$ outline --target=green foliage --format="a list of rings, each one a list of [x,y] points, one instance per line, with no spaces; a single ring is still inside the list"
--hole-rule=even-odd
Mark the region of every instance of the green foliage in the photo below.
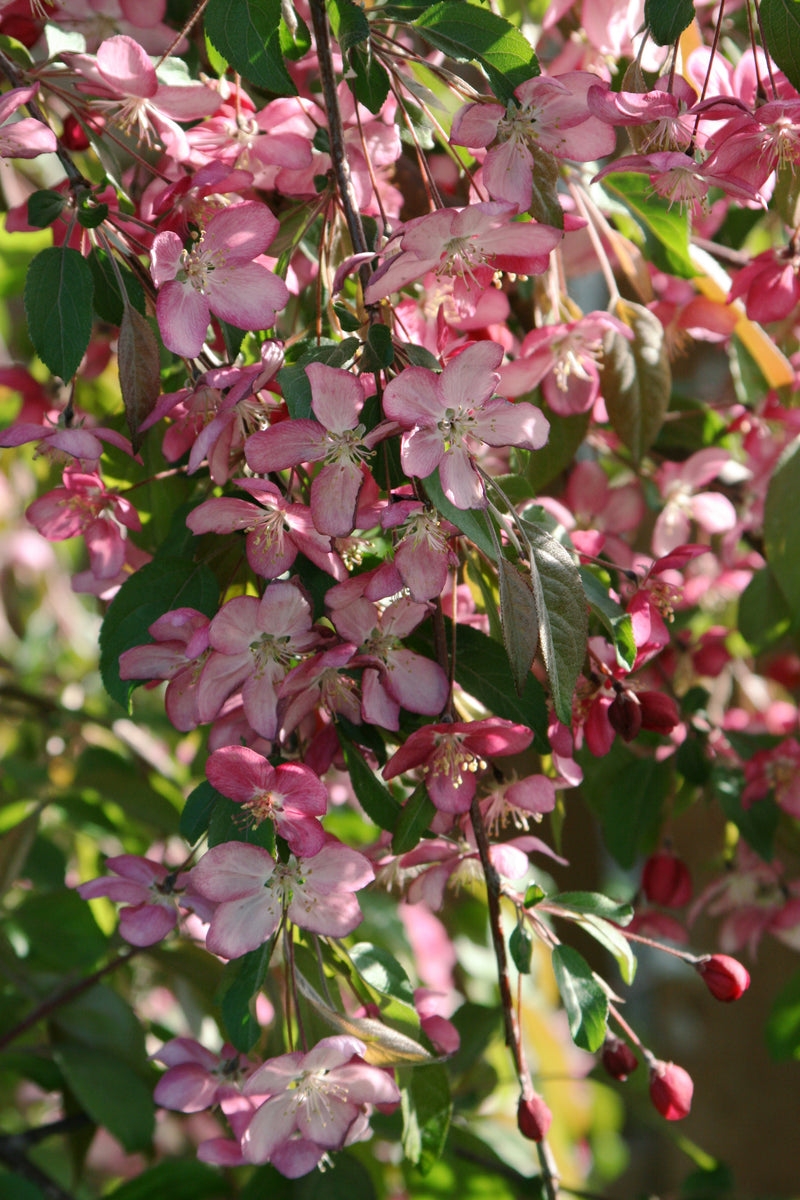
[[[538,62],[532,47],[513,25],[493,12],[473,4],[456,5],[444,2],[431,5],[414,22],[414,26],[429,43],[453,59],[460,61],[475,61],[483,67],[495,94],[502,102],[512,101],[515,88],[540,72]]]
[[[800,971],[795,971],[776,996],[765,1027],[766,1042],[771,1056],[776,1061],[800,1060]]]
[[[745,808],[741,799],[744,783],[744,774],[740,771],[721,762],[712,766],[709,783],[712,791],[727,819],[735,825],[746,842],[764,861],[769,862],[774,858],[774,844],[779,818],[779,809],[772,796],[768,796]]]
[[[286,70],[281,49],[281,0],[210,0],[204,15],[206,35],[219,54],[249,82],[280,95],[297,95],[297,88]]]
[[[256,1016],[256,999],[265,979],[276,940],[275,934],[264,945],[227,964],[224,971],[220,1007],[228,1039],[235,1048],[244,1054],[251,1051],[260,1038],[261,1029]]]
[[[93,277],[87,262],[78,251],[67,247],[53,246],[39,252],[31,262],[26,277],[24,297],[29,334],[38,355],[52,373],[67,383],[75,373],[88,346],[92,328]]]
[[[424,1175],[431,1169],[444,1150],[451,1118],[452,1106],[448,1076],[443,1066],[433,1064],[414,1068],[401,1074],[409,1076],[407,1084],[402,1089],[402,1108],[404,1125],[402,1138],[404,1154]]]
[[[523,919],[519,919],[509,938],[509,951],[519,974],[531,974],[531,968],[533,945],[533,940],[527,922]]]
[[[760,9],[761,26],[768,52],[795,88],[800,89],[800,5],[797,0],[761,0]]]
[[[800,527],[796,519],[796,502],[800,487],[800,439],[795,439],[783,453],[770,481],[764,508],[764,543],[767,562],[789,608],[793,621],[800,619]]]
[[[638,464],[657,436],[669,407],[671,391],[671,372],[664,328],[657,316],[641,304],[620,299],[615,304],[615,315],[630,329],[633,336],[631,340],[616,331],[606,334],[604,341],[601,386],[610,422],[622,442],[631,452],[634,462]]]
[[[368,817],[380,828],[392,831],[395,827],[400,811],[400,805],[387,787],[376,776],[356,746],[338,729],[338,735],[353,788],[358,800]]]
[[[660,47],[673,44],[694,19],[695,13],[693,0],[645,0],[645,21],[651,37]]]
[[[27,212],[28,224],[36,228],[45,228],[53,223],[60,215],[66,203],[66,198],[63,193],[46,189],[41,189],[28,197],[27,206]]]
[[[599,1049],[605,1037],[608,1012],[608,998],[583,957],[570,946],[559,945],[554,948],[552,956],[553,969],[569,1022],[570,1032],[576,1044],[583,1049],[593,1052]]]
[[[431,801],[425,784],[421,783],[404,803],[394,828],[392,843],[392,852],[396,855],[406,854],[415,847],[428,829],[437,810]]]
[[[632,618],[610,594],[590,568],[581,566],[579,571],[583,588],[591,612],[600,622],[610,635],[615,648],[617,660],[620,666],[627,670],[632,670],[635,661],[637,650],[633,634]]]
[[[124,311],[124,301],[119,289],[117,277],[107,252],[93,247],[87,259],[94,283],[93,302],[95,312],[100,319],[118,327],[122,323]],[[144,293],[141,284],[134,274],[123,264],[118,262],[117,266],[124,285],[128,300],[135,310],[144,316],[146,307]]]
[[[119,1185],[109,1195],[109,1200],[163,1200],[166,1196],[171,1200],[225,1200],[228,1186],[218,1170],[197,1161],[166,1160]]]
[[[152,1094],[152,1079],[147,1082],[122,1059],[103,1049],[77,1042],[62,1042],[55,1047],[54,1056],[71,1092],[82,1108],[96,1124],[105,1128],[131,1153],[149,1149],[155,1128],[155,1112]]]

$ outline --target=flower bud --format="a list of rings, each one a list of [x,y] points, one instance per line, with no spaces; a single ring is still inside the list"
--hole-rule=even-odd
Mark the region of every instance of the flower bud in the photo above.
[[[687,1071],[673,1063],[657,1062],[651,1067],[649,1087],[651,1101],[660,1114],[668,1120],[678,1120],[687,1116],[690,1110],[693,1092],[693,1082]]]
[[[641,708],[641,720],[643,728],[663,734],[668,734],[679,723],[680,717],[679,711],[675,702],[671,697],[655,691],[644,691],[637,694]]]
[[[692,891],[691,878],[687,867],[680,859],[670,853],[663,851],[651,855],[645,863],[642,875],[642,889],[648,901],[668,907],[681,907],[691,899]]]
[[[68,114],[64,119],[61,140],[66,149],[79,151],[87,149],[90,144],[89,139],[80,123],[74,115]]]
[[[533,1141],[538,1142],[542,1141],[549,1130],[552,1120],[552,1114],[544,1099],[535,1093],[531,1098],[520,1097],[518,1108],[518,1127],[523,1136]]]
[[[618,692],[615,698],[609,707],[607,715],[612,728],[627,742],[634,740],[642,728],[642,711],[640,703],[636,695],[627,688]]]
[[[740,998],[750,985],[750,977],[748,971],[740,962],[730,956],[717,954],[703,957],[694,965],[712,995],[717,999],[724,1002],[731,1002]]]
[[[602,1065],[611,1077],[624,1082],[639,1064],[638,1059],[628,1044],[616,1036],[608,1034],[602,1049],[601,1058]]]

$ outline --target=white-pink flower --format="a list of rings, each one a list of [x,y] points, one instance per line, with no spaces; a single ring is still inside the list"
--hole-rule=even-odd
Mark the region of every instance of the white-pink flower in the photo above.
[[[56,137],[52,130],[35,118],[27,117],[8,124],[9,119],[22,105],[27,103],[36,93],[37,85],[27,87],[20,87],[12,89],[0,97],[0,140],[0,158],[22,158],[29,159],[47,152],[54,152],[58,145]]]
[[[663,463],[657,474],[657,481],[665,504],[655,523],[652,540],[654,554],[660,557],[689,542],[692,519],[709,534],[730,532],[736,526],[737,514],[732,502],[720,492],[702,491],[696,490],[717,477],[731,460],[730,452],[712,447],[694,453],[683,463]]]
[[[367,1132],[368,1106],[375,1104],[395,1104],[401,1099],[397,1085],[388,1073],[363,1061],[367,1046],[354,1037],[333,1036],[322,1040],[307,1053],[293,1052],[265,1062],[247,1081],[243,1089],[246,1095],[270,1095],[251,1120],[242,1139],[242,1150],[247,1161],[260,1164],[269,1161],[288,1178],[296,1178],[313,1169],[326,1151],[338,1149],[364,1137]]]
[[[157,316],[164,345],[170,350],[185,357],[195,357],[201,352],[211,314],[239,328],[255,330],[269,329],[274,323],[276,312],[285,306],[289,298],[287,285],[259,259],[278,231],[278,221],[265,205],[250,200],[224,210],[213,216],[195,244],[187,251],[176,233],[167,231],[156,236],[151,250],[153,280],[158,287]]]
[[[299,859],[292,856],[287,863],[276,862],[267,851],[256,845],[240,842],[227,842],[211,848],[191,871],[191,884],[199,894],[217,905],[207,936],[207,949],[225,958],[236,958],[264,944],[279,927],[284,915],[300,928],[327,936],[342,937],[353,931],[363,918],[355,894],[374,879],[373,867],[362,854],[331,838],[315,856]]]
[[[167,867],[148,858],[127,854],[106,859],[106,866],[115,874],[96,878],[78,886],[77,890],[82,899],[88,900],[103,896],[124,905],[120,913],[119,931],[121,936],[132,945],[143,947],[152,945],[162,940],[177,924],[180,909],[195,911],[207,921],[214,908],[194,891],[190,877],[185,873],[170,871]]]
[[[485,506],[486,502],[482,481],[474,465],[474,447],[481,442],[494,446],[518,446],[531,450],[540,449],[547,441],[549,424],[540,410],[528,402],[514,404],[494,395],[499,378],[496,372],[503,358],[503,348],[492,342],[482,341],[469,346],[449,362],[441,375],[420,366],[407,368],[388,384],[383,397],[384,413],[407,430],[402,439],[401,460],[405,471],[412,476],[427,477],[438,467],[443,491],[452,504],[463,509]]]

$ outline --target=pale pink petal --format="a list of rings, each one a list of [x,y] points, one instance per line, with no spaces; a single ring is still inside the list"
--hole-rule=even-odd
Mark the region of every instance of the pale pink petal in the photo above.
[[[478,436],[489,445],[495,446],[518,445],[530,450],[537,450],[546,444],[549,433],[549,423],[542,412],[529,402],[511,403],[498,399],[485,405],[481,412],[476,413],[476,431]]]
[[[246,747],[228,746],[215,751],[209,758],[206,764],[206,775],[212,786],[223,795],[239,803],[243,803],[262,793],[270,790],[275,781],[275,770],[263,756]]]
[[[245,443],[245,457],[250,468],[260,474],[283,470],[301,463],[317,461],[325,457],[330,447],[326,430],[315,420],[303,418],[298,418],[285,421],[253,434]]]
[[[118,35],[103,42],[98,49],[96,59],[97,68],[108,85],[119,94],[152,99],[158,89],[155,68],[143,48],[132,38],[126,35]]]
[[[260,893],[274,872],[275,864],[268,852],[260,847],[242,842],[227,842],[213,847],[203,856],[190,873],[191,886],[203,896],[218,903]]]
[[[504,106],[494,103],[485,104],[479,103],[471,103],[460,109],[456,114],[453,120],[450,139],[454,144],[475,148],[487,147],[497,135],[498,124],[506,114]]]
[[[243,1154],[248,1162],[262,1164],[268,1161],[277,1147],[288,1140],[296,1125],[296,1106],[289,1101],[285,1095],[280,1095],[267,1100],[257,1111],[250,1122],[241,1140]]]
[[[504,353],[502,346],[492,341],[480,341],[471,345],[450,360],[439,381],[446,408],[476,407],[485,403],[493,395],[497,382],[496,371],[502,361]]]
[[[393,379],[386,387],[383,398],[383,410],[388,419],[398,421],[405,429],[417,424],[429,426],[434,425],[444,414],[446,405],[439,381],[441,377],[423,367],[409,367]]]
[[[512,138],[490,150],[485,160],[483,172],[483,181],[491,196],[512,203],[520,213],[530,208],[532,197],[533,164],[534,160],[528,148],[516,139]]]
[[[221,252],[225,261],[229,264],[250,262],[265,251],[278,231],[279,223],[267,206],[253,201],[248,201],[222,210],[213,217],[206,228],[203,243],[204,250],[208,253]]]
[[[425,479],[438,466],[445,454],[445,446],[442,433],[435,427],[418,427],[403,435],[401,443],[401,459],[404,470],[409,474]]]
[[[167,349],[183,357],[192,358],[200,354],[205,340],[210,314],[209,300],[190,285],[173,280],[160,288],[157,300],[157,317],[162,339]]]
[[[407,710],[428,715],[436,715],[442,712],[447,700],[449,685],[446,675],[437,663],[404,649],[399,649],[392,652],[388,659],[385,685],[393,697]]]
[[[364,391],[357,379],[348,371],[330,367],[321,363],[315,363],[306,367],[305,371],[311,386],[313,411],[321,423],[329,430],[335,433],[341,433],[356,427],[364,400]]]
[[[153,1096],[155,1103],[159,1106],[186,1113],[200,1112],[212,1106],[215,1100],[217,1091],[217,1082],[208,1074],[208,1068],[195,1063],[184,1062],[170,1068],[157,1083]]]
[[[693,517],[703,529],[712,534],[726,532],[736,527],[737,518],[736,510],[730,500],[719,492],[701,492],[696,494],[691,498],[690,503]]]
[[[42,153],[54,152],[59,146],[54,132],[41,122],[33,118],[23,118],[0,129],[0,157],[31,159]]]
[[[269,329],[274,324],[276,312],[284,307],[289,299],[290,293],[285,283],[265,266],[255,261],[216,267],[208,286],[208,302],[214,315],[239,328],[254,330]]]
[[[355,527],[358,498],[365,477],[357,464],[344,461],[325,466],[313,481],[310,496],[312,517],[316,528],[320,534],[338,537],[347,537]]]
[[[219,905],[211,921],[205,944],[210,952],[226,958],[237,958],[263,945],[279,926],[283,910],[282,896],[273,889],[263,888],[259,894],[229,901]]]
[[[439,465],[440,482],[445,495],[456,507],[464,509],[485,507],[487,502],[482,481],[473,466],[471,458],[467,451],[458,446],[446,452]]]
[[[170,933],[177,923],[177,911],[172,907],[167,908],[161,905],[143,904],[134,908],[125,908],[120,911],[119,933],[130,944],[141,947],[147,947],[160,941]]]

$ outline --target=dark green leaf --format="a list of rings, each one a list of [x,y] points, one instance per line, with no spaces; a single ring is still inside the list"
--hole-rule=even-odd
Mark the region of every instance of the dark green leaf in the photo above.
[[[777,1061],[800,1060],[800,971],[796,971],[780,990],[773,1003],[765,1028],[765,1036],[770,1055]]]
[[[454,4],[444,2],[430,5],[423,14],[413,23],[425,39],[448,56],[459,61],[476,61],[484,68],[496,96],[503,102],[512,101],[514,89],[539,73],[538,61],[534,50],[518,30],[506,20],[485,8],[470,4]]]
[[[527,922],[520,919],[509,937],[509,950],[513,961],[520,974],[530,974],[532,958],[533,940]]]
[[[664,327],[658,317],[643,305],[621,299],[615,305],[615,314],[633,333],[632,341],[617,332],[605,334],[601,375],[601,388],[612,427],[638,464],[658,434],[669,406],[671,391],[671,373]]]
[[[37,354],[50,371],[67,383],[73,377],[88,346],[93,324],[93,282],[91,270],[79,251],[66,247],[53,246],[39,252],[29,265],[25,284],[24,301],[29,333]]]
[[[622,667],[631,670],[635,661],[637,650],[633,634],[631,618],[611,596],[595,575],[588,567],[582,566],[579,570],[585,594],[591,610],[611,636],[614,642],[617,660]]]
[[[308,52],[311,46],[311,36],[308,28],[295,9],[293,16],[295,27],[290,30],[282,16],[279,34],[279,42],[281,51],[285,59],[292,61],[299,60]]]
[[[644,232],[649,257],[657,261],[657,265],[682,278],[692,278],[698,276],[698,269],[693,263],[689,253],[689,225],[687,216],[669,205],[667,201],[653,195],[652,187],[646,174],[629,172],[609,174],[603,181],[603,188],[624,203]]]
[[[207,836],[210,848],[233,840],[259,846],[271,853],[275,851],[275,837],[273,821],[266,819],[256,825],[246,820],[241,805],[220,794],[210,816]]]
[[[424,1174],[430,1170],[441,1155],[447,1138],[452,1108],[448,1076],[444,1066],[433,1064],[415,1068],[407,1073],[409,1077],[408,1085],[402,1089],[402,1108],[404,1121],[403,1136],[403,1147],[406,1158],[416,1165],[419,1171]]]
[[[534,883],[528,886],[525,893],[523,904],[525,908],[533,907],[545,899],[546,894],[539,884]]]
[[[324,1172],[314,1171],[295,1181],[291,1195],[293,1200],[376,1200],[375,1188],[369,1173],[359,1160],[345,1150],[335,1155],[333,1165]],[[271,1200],[275,1194],[274,1189],[259,1195],[258,1200]]]
[[[198,565],[189,559],[157,555],[124,583],[115,597],[104,619],[100,635],[100,668],[106,692],[128,710],[130,696],[136,685],[136,681],[122,681],[119,676],[119,656],[124,650],[151,642],[148,627],[164,613],[180,607],[192,607],[212,617],[216,612],[219,598],[219,586],[209,567],[203,564]]]
[[[109,205],[102,203],[89,207],[79,208],[76,213],[78,223],[81,227],[89,229],[96,228],[105,221],[109,213]]]
[[[121,1142],[127,1152],[145,1151],[150,1148],[155,1127],[155,1112],[151,1089],[128,1064],[108,1051],[90,1048],[83,1044],[68,1042],[55,1047],[54,1056],[72,1092],[84,1110],[96,1124],[106,1129]]]
[[[107,985],[97,984],[74,1000],[56,1009],[51,1021],[69,1041],[82,1043],[97,1050],[106,1050],[127,1062],[132,1068],[140,1070],[146,1068],[147,1058],[143,1028],[128,1003]]]
[[[123,1183],[107,1195],[107,1200],[184,1200],[224,1200],[229,1195],[228,1184],[218,1170],[203,1163],[186,1159],[168,1159]]]
[[[274,934],[264,945],[227,964],[224,971],[222,987],[221,1011],[228,1039],[236,1049],[243,1053],[248,1053],[258,1041],[261,1034],[261,1027],[257,1019],[255,1009],[257,996],[265,980],[275,942]]]
[[[548,902],[577,913],[591,915],[604,918],[615,922],[623,926],[629,924],[633,917],[633,907],[629,904],[615,900],[600,893],[584,891],[558,893],[548,897]]]
[[[744,776],[741,771],[718,763],[711,770],[711,787],[727,819],[734,824],[750,847],[766,862],[770,862],[774,856],[774,841],[780,815],[780,811],[772,795],[756,801],[746,808],[742,806],[741,796],[744,785]]]
[[[693,21],[695,12],[693,0],[645,0],[644,14],[647,27],[651,37],[660,46],[671,45],[677,41],[681,34]]]
[[[4,1200],[45,1200],[44,1194],[40,1188],[28,1180],[17,1174],[2,1172],[0,1176],[0,1197]],[[9,40],[3,37],[2,41]]]
[[[338,734],[352,786],[358,800],[367,816],[380,828],[391,831],[395,828],[402,807],[386,786],[376,776],[356,746],[345,737],[339,728]]]
[[[522,694],[533,664],[539,642],[539,614],[530,575],[526,578],[521,571],[501,557],[498,562],[500,614],[504,644],[508,657],[514,684],[518,694]]]
[[[60,192],[47,189],[42,189],[29,196],[27,203],[27,214],[28,224],[35,228],[45,228],[54,222],[61,213],[66,202],[66,196]]]
[[[584,799],[600,818],[607,847],[619,864],[627,869],[632,867],[638,854],[649,851],[655,843],[661,826],[663,805],[673,786],[673,774],[668,763],[659,763],[649,759],[634,759],[627,747],[617,742],[602,760],[592,759],[592,771],[586,773],[581,789]]]
[[[618,926],[610,921],[594,915],[576,915],[575,922],[579,926],[613,955],[617,962],[623,979],[628,985],[632,984],[636,973],[637,963],[630,943]]]
[[[523,526],[531,557],[531,578],[538,624],[539,644],[546,668],[556,714],[563,723],[569,726],[572,719],[572,703],[575,686],[585,658],[588,626],[587,606],[580,575],[571,555],[560,543],[542,528],[523,521]]]
[[[374,990],[398,1000],[407,1005],[413,1006],[414,1002],[413,988],[403,967],[390,953],[381,947],[364,942],[359,943],[348,951],[350,960],[358,973]]]
[[[29,894],[13,911],[11,918],[14,924],[24,935],[29,945],[28,957],[35,963],[63,972],[89,968],[107,952],[107,940],[94,919],[89,904],[71,889],[66,888],[46,893]],[[58,937],[53,937],[55,913],[57,913]]]
[[[524,394],[520,399],[538,403],[551,425],[547,442],[543,449],[530,453],[526,473],[526,477],[535,494],[540,492],[550,483],[560,475],[563,470],[572,464],[576,451],[583,441],[589,426],[589,413],[565,417],[556,414],[537,398],[535,393]]]
[[[364,372],[378,373],[391,365],[394,360],[394,350],[391,331],[388,326],[381,324],[374,324],[370,328],[361,361],[361,366]]]
[[[764,506],[764,549],[769,567],[787,603],[794,623],[800,619],[800,524],[797,520],[797,498],[800,493],[800,438],[796,438],[783,453],[771,478]]]
[[[203,780],[188,796],[180,819],[179,830],[180,834],[189,844],[194,845],[204,836],[208,829],[213,812],[218,801],[222,798],[207,780]]]
[[[593,1052],[599,1049],[605,1039],[608,1011],[608,996],[596,980],[582,955],[571,947],[559,944],[552,952],[553,969],[567,1014],[572,1038],[580,1048]]]
[[[327,10],[333,34],[339,45],[344,56],[354,47],[362,43],[369,38],[370,29],[364,8],[353,0],[328,0]]]
[[[286,69],[281,51],[280,29],[282,12],[281,0],[210,0],[204,18],[206,35],[218,52],[249,82],[280,95],[297,95],[297,89]]]
[[[396,855],[406,854],[415,847],[428,829],[436,811],[435,807],[429,797],[425,784],[421,783],[403,805],[395,827],[392,842],[392,852]]]
[[[348,74],[346,81],[356,99],[371,112],[376,113],[381,109],[389,93],[390,87],[390,79],[386,70],[376,58],[358,45],[350,52],[350,67],[352,74]]]
[[[800,89],[800,6],[796,0],[761,0],[760,9],[761,25],[767,49],[772,58],[796,89]]]
[[[411,364],[424,367],[431,370],[437,371],[441,370],[441,364],[437,358],[428,350],[424,347],[407,343],[403,343],[403,352]]]
[[[532,179],[532,199],[528,210],[536,221],[561,229],[564,229],[564,210],[558,198],[558,183],[560,175],[559,163],[555,156],[539,148],[535,158]]]
[[[94,283],[94,293],[93,300],[94,310],[101,319],[119,327],[123,319],[124,305],[115,273],[106,252],[95,248],[90,253],[87,259]],[[117,263],[129,301],[140,314],[144,315],[146,308],[144,293],[139,281],[123,263]]]
[[[789,633],[794,622],[787,601],[770,568],[766,566],[755,572],[739,600],[738,617],[738,630],[749,644],[753,652],[759,653],[776,644]]]

